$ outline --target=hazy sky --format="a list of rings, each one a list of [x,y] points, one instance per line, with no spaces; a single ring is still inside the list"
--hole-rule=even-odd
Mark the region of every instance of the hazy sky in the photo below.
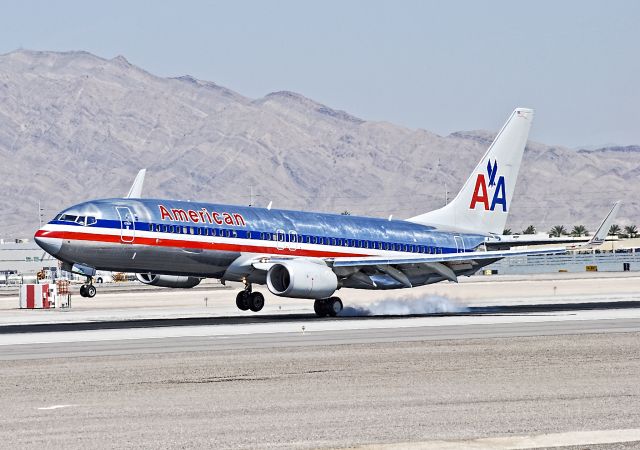
[[[443,135],[455,130],[497,129],[515,106],[531,107],[538,111],[531,138],[547,143],[573,146],[608,144],[640,144],[640,1],[385,1],[232,1],[224,2],[186,1],[174,2],[132,1],[25,1],[3,3],[0,19],[0,54],[22,47],[39,50],[86,50],[108,59],[121,53],[133,63],[157,75],[170,76],[189,74],[230,88],[253,98],[278,90],[291,90],[369,120],[384,120],[414,128],[424,128]]]

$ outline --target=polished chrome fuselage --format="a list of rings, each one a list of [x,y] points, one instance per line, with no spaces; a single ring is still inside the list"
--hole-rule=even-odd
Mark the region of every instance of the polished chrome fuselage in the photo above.
[[[166,200],[124,198],[89,201],[68,208],[37,232],[36,240],[43,248],[68,266],[78,264],[101,270],[210,277],[233,281],[243,280],[263,284],[266,272],[252,269],[250,262],[261,256],[288,258],[302,257],[329,260],[352,257],[385,256],[393,257],[432,254],[464,253],[477,250],[484,242],[486,235],[440,230],[433,227],[404,221],[352,216]],[[417,265],[403,268],[414,287],[440,281],[444,278],[429,268]],[[374,269],[364,271],[379,290],[405,287],[400,282]],[[343,287],[372,288],[370,283],[363,283],[347,269],[336,270]],[[487,260],[480,265],[467,263],[452,266],[456,274],[468,274],[491,262]]]

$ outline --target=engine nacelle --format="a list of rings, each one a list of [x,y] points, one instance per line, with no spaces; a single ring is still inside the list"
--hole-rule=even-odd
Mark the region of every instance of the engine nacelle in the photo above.
[[[275,264],[268,270],[266,279],[268,288],[270,292],[278,296],[300,298],[317,299],[328,298],[335,292],[338,286],[338,282],[337,277],[333,271],[325,265],[306,261],[292,260]]]
[[[197,285],[201,282],[201,278],[186,276],[161,275],[150,273],[138,273],[136,276],[137,280],[145,284],[161,287],[180,288],[191,288]]]

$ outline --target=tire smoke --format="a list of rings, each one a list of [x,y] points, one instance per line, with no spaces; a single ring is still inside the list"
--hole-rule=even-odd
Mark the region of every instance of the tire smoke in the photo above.
[[[363,316],[400,316],[409,315],[432,314],[454,313],[465,312],[468,308],[458,304],[454,301],[445,297],[437,296],[430,296],[428,297],[408,297],[393,299],[386,299],[378,301],[368,305],[358,306],[353,307],[349,306],[345,307],[339,315],[348,317]]]

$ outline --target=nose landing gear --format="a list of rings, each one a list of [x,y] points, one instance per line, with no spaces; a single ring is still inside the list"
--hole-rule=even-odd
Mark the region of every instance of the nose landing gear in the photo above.
[[[85,284],[83,284],[80,288],[80,294],[82,297],[91,298],[95,297],[97,290],[93,284],[92,283],[92,279],[91,277],[87,277]]]

